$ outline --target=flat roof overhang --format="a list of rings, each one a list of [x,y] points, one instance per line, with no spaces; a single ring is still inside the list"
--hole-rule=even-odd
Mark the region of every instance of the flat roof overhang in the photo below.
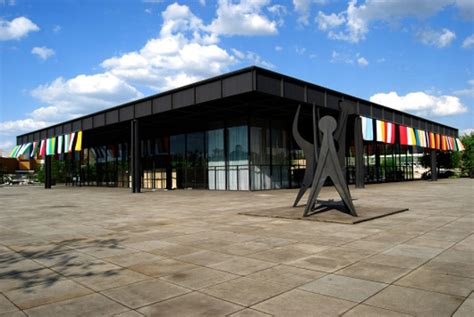
[[[339,101],[343,100],[354,107],[355,114],[396,123],[445,135],[457,137],[459,133],[457,129],[374,103],[346,94],[271,71],[256,66],[252,66],[141,99],[137,100],[38,130],[17,136],[17,144],[21,144],[81,130],[86,131],[94,129],[98,132],[125,126],[134,119],[140,119],[145,122],[167,122],[166,118],[178,116],[183,118],[205,119],[204,113],[210,114],[214,117],[220,113],[227,115],[233,111],[241,114],[250,108],[252,113],[285,113],[294,112],[293,105],[302,104],[315,104],[320,107],[338,110]]]

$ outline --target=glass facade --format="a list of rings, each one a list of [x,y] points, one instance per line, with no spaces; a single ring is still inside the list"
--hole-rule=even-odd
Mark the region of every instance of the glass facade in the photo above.
[[[301,185],[306,166],[306,161],[302,150],[298,148],[291,135],[291,120],[254,118],[211,123],[212,128],[196,129],[182,133],[167,135],[155,135],[140,140],[142,188],[146,190],[171,189],[247,190],[260,190],[296,188]],[[65,155],[66,183],[70,185],[125,187],[131,187],[130,156],[130,147],[128,141],[116,144],[111,144],[86,147],[80,152]],[[365,183],[387,182],[412,180],[421,177],[422,169],[418,161],[424,151],[415,147],[371,141],[364,141],[363,152]],[[355,183],[355,150],[351,123],[347,131],[345,170],[348,183]],[[307,138],[311,131],[305,132]]]

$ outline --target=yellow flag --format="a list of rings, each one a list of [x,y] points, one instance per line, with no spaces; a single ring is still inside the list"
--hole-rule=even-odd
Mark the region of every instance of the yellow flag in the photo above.
[[[76,144],[75,147],[75,151],[81,151],[82,149],[82,131],[78,131],[77,136]]]

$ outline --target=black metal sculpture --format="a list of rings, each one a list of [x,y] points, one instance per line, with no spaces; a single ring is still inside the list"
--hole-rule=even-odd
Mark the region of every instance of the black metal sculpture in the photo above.
[[[357,216],[348,187],[346,183],[335,147],[333,134],[337,127],[336,120],[330,116],[324,116],[319,122],[319,129],[323,134],[316,171],[314,175],[313,183],[304,212],[304,216],[309,216],[313,211],[318,202],[317,198],[327,178],[330,177],[335,187],[342,199],[344,206],[351,215]]]
[[[299,116],[300,116],[301,105],[299,105],[294,119],[292,128],[294,137],[297,144],[303,151],[306,161],[306,167],[301,187],[294,202],[293,207],[296,207],[308,188],[311,186],[313,180],[315,169],[315,165],[317,162],[318,151],[317,144],[317,133],[314,128],[313,133],[314,142],[313,144],[307,141],[303,138],[299,132],[298,127]],[[313,103],[313,126],[316,126],[316,121],[315,106]]]
[[[334,118],[330,116],[326,116],[319,121],[319,129],[322,134],[322,141],[321,148],[318,147],[318,135],[316,127],[316,119],[315,106],[313,103],[313,144],[305,140],[298,131],[298,123],[300,114],[301,106],[298,107],[293,123],[293,135],[296,142],[303,151],[307,164],[302,184],[292,207],[296,207],[299,202],[308,188],[312,185],[312,187],[305,210],[304,216],[310,215],[315,209],[318,204],[317,198],[322,187],[327,177],[330,177],[341,197],[346,210],[353,216],[357,216],[347,184],[344,175],[345,143],[346,127],[350,109],[342,100],[339,103],[340,112],[339,117],[339,126],[336,122]],[[339,147],[336,151],[335,139]]]

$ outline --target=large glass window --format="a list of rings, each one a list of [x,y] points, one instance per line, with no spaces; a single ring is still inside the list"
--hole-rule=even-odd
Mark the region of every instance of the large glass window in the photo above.
[[[254,126],[250,127],[251,135],[250,139],[251,143],[250,149],[251,153],[251,178],[252,190],[271,189],[271,165],[270,131],[268,127],[265,127],[262,123],[262,126]]]
[[[184,133],[179,135],[175,135],[170,137],[170,153],[172,173],[172,188],[185,188],[185,148],[186,144],[185,141],[185,137]]]
[[[283,188],[288,188],[289,184],[288,183],[289,161],[288,152],[288,145],[287,134],[286,130],[280,127],[272,127],[271,132],[271,144],[272,166],[272,188],[276,189]]]
[[[207,146],[208,168],[208,177],[209,189],[214,190],[226,190],[225,160],[224,135],[224,129],[217,129],[213,130],[207,131]]]
[[[207,188],[207,166],[205,156],[206,153],[205,148],[205,143],[204,132],[187,133],[186,144],[186,187],[196,188],[200,188],[202,189]]]
[[[227,147],[228,167],[227,175],[228,189],[231,190],[249,190],[249,172],[248,149],[248,126],[238,126],[227,128],[227,141],[228,149]]]

